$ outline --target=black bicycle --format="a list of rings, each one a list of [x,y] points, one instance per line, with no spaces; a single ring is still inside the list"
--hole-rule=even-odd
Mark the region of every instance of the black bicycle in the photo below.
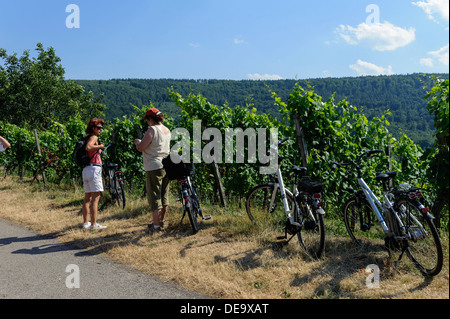
[[[177,180],[179,195],[180,195],[179,199],[182,203],[183,207],[183,214],[180,225],[187,214],[194,233],[199,232],[198,217],[200,217],[204,220],[212,219],[210,215],[203,216],[198,196],[191,178],[195,173],[195,168],[193,163],[184,163],[176,153],[163,158],[162,162],[167,175],[170,180]],[[173,162],[172,157],[177,158],[176,163]]]
[[[303,176],[307,171],[307,167],[291,166],[291,172],[295,175],[293,188],[293,192],[287,189],[284,184],[281,169],[281,163],[282,159],[278,152],[278,148],[282,146],[290,138],[286,138],[279,142],[277,146],[271,146],[271,151],[275,152],[278,157],[278,164],[276,177],[269,176],[270,182],[259,185],[254,188],[248,193],[246,201],[246,211],[251,221],[258,225],[284,225],[284,236],[277,237],[278,240],[284,239],[286,245],[296,234],[301,247],[302,247],[310,257],[319,258],[324,250],[325,239],[324,218],[325,212],[322,207],[320,200],[322,196],[323,184],[312,180],[308,176]],[[287,239],[289,234],[291,237]]]
[[[125,190],[122,171],[118,168],[118,164],[110,162],[108,157],[107,150],[111,145],[111,144],[102,149],[102,154],[105,154],[105,160],[101,162],[103,162],[102,168],[103,184],[105,189],[109,191],[112,199],[119,207],[124,209],[126,205],[126,199]]]
[[[358,163],[382,152],[380,149],[363,152],[356,160],[345,163],[332,162],[332,167],[353,166],[356,170],[359,190],[345,203],[343,215],[347,230],[351,238],[360,245],[366,242],[384,244],[390,256],[392,251],[401,251],[395,269],[405,253],[424,276],[435,276],[441,271],[443,263],[443,254],[442,247],[437,230],[433,222],[434,217],[429,213],[429,209],[418,200],[422,196],[420,188],[411,188],[405,185],[395,190],[390,190],[387,183],[396,176],[396,172],[376,173],[376,180],[382,182],[384,202],[379,200],[364,180]]]

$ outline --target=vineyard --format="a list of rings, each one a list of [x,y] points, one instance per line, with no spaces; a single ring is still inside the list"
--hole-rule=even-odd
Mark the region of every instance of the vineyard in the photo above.
[[[384,155],[373,159],[363,169],[364,176],[371,185],[377,184],[374,180],[375,172],[393,170],[398,172],[396,183],[406,182],[424,188],[428,205],[432,206],[438,195],[439,188],[448,191],[448,180],[440,181],[438,176],[448,176],[448,162],[444,166],[447,170],[436,175],[437,162],[441,149],[437,143],[435,148],[424,151],[407,136],[403,136],[398,140],[393,138],[385,114],[369,120],[345,100],[335,101],[333,96],[325,101],[311,87],[305,88],[297,85],[285,102],[273,91],[272,98],[283,120],[278,120],[266,114],[258,114],[256,106],[251,104],[243,106],[214,105],[201,95],[182,96],[170,88],[167,93],[180,109],[181,118],[178,123],[169,118],[164,122],[170,129],[183,128],[190,132],[190,137],[194,136],[193,121],[201,121],[202,129],[214,128],[224,136],[227,129],[255,129],[277,130],[279,139],[290,137],[290,143],[282,150],[284,175],[289,177],[290,165],[307,165],[310,175],[324,183],[326,188],[324,203],[328,218],[338,217],[344,200],[346,189],[352,187],[350,172],[343,170],[331,171],[331,161],[349,161],[365,150],[380,149],[385,151]],[[0,121],[0,134],[10,142],[12,147],[5,152],[0,152],[0,165],[4,167],[3,176],[14,174],[34,177],[33,181],[59,184],[81,184],[81,170],[73,161],[72,153],[75,143],[84,136],[87,121],[78,114],[62,122],[51,122],[46,129],[25,127]],[[232,162],[209,164],[203,162],[196,164],[195,180],[202,201],[222,205],[229,203],[241,205],[247,191],[264,180],[265,176],[259,173],[260,163],[255,163],[246,157],[244,163],[237,162],[235,157]],[[99,138],[105,145],[112,144],[109,154],[113,162],[119,164],[124,174],[128,193],[140,194],[145,181],[141,154],[135,150],[133,141],[146,129],[142,117],[151,104],[135,108],[134,115],[118,118],[105,124],[105,129]],[[436,80],[435,87],[428,93],[430,113],[435,113],[441,136],[446,131],[448,142],[448,80],[442,81]],[[197,146],[204,150],[209,141],[204,135],[200,145],[193,145],[193,140],[188,141],[189,147]],[[448,226],[448,211],[442,210],[442,223]],[[249,145],[248,140],[244,150],[238,150],[246,156]],[[224,189],[225,199],[220,197],[220,189]],[[447,112],[439,113],[445,103]],[[180,141],[173,140],[172,145]],[[219,158],[225,158],[223,153]]]

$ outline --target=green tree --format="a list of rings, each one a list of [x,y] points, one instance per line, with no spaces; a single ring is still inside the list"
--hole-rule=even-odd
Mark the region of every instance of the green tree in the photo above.
[[[0,111],[4,120],[13,124],[36,129],[48,129],[54,121],[63,122],[77,114],[84,120],[93,117],[103,116],[105,107],[101,102],[102,96],[95,98],[92,92],[85,93],[84,88],[73,81],[66,81],[64,77],[65,71],[53,47],[45,50],[42,44],[38,42],[36,50],[39,56],[31,58],[29,50],[25,50],[20,58],[16,53],[8,55],[5,49],[0,48]]]
[[[449,205],[449,147],[449,80],[436,79],[434,85],[424,98],[429,100],[427,106],[427,110],[435,116],[434,123],[436,130],[436,138],[435,145],[437,149],[436,152],[431,155],[431,172],[434,177],[437,191],[436,198],[431,211],[438,221],[438,226],[440,226],[441,213],[444,207]]]

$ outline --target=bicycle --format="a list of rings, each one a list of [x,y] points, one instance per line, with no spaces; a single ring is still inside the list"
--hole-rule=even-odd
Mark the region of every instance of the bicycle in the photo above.
[[[434,217],[429,213],[429,209],[422,204],[418,199],[421,195],[420,188],[404,188],[390,192],[388,182],[396,176],[397,172],[376,173],[376,180],[382,182],[384,202],[380,201],[363,179],[358,163],[364,159],[368,159],[377,154],[382,153],[381,149],[363,152],[356,160],[345,163],[332,162],[333,169],[345,166],[353,166],[356,170],[359,190],[345,203],[343,213],[346,228],[352,240],[361,246],[367,241],[384,242],[384,246],[388,251],[390,259],[392,251],[400,251],[399,257],[395,265],[395,271],[405,253],[423,275],[429,277],[437,275],[442,270],[443,258],[442,247],[437,230],[433,222]]]
[[[303,176],[298,180],[299,175],[304,175],[307,171],[306,167],[292,166],[291,171],[294,175],[294,179],[293,192],[287,189],[284,184],[281,168],[282,158],[277,150],[291,138],[286,138],[278,142],[278,146],[270,146],[274,153],[278,158],[276,177],[269,175],[269,182],[255,187],[248,193],[246,200],[246,209],[248,216],[252,222],[258,225],[266,225],[270,223],[277,225],[284,225],[284,236],[277,237],[278,240],[284,240],[287,245],[296,234],[301,247],[308,255],[314,258],[319,258],[324,250],[325,238],[324,218],[325,212],[322,207],[320,200],[322,196],[323,184],[312,180],[309,177]],[[288,234],[292,236],[288,240]]]
[[[111,144],[103,148],[102,152],[105,156],[105,161],[103,161],[102,168],[103,184],[105,189],[107,189],[111,195],[112,200],[116,202],[118,206],[124,209],[126,205],[126,199],[125,190],[122,172],[118,167],[118,164],[110,162],[108,157],[107,150],[111,145]]]
[[[186,163],[182,162],[180,157],[178,157],[179,163],[174,163],[171,158],[179,155],[173,154],[166,157],[162,161],[163,165],[169,180],[177,180],[178,190],[180,196],[179,199],[182,203],[183,207],[183,215],[181,219],[180,224],[182,223],[185,216],[188,215],[189,220],[194,233],[199,232],[198,217],[199,215],[203,220],[207,220],[211,219],[211,215],[203,215],[198,196],[191,178],[195,173],[195,168],[193,163]]]

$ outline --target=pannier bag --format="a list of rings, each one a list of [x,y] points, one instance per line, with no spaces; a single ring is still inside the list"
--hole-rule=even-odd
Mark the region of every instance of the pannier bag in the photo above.
[[[298,186],[298,190],[301,191],[307,192],[311,194],[320,193],[322,193],[324,187],[323,183],[311,180],[309,177],[302,177],[300,181]]]
[[[192,163],[183,163],[181,160],[181,156],[175,153],[163,158],[162,163],[167,175],[170,180],[175,180],[180,179],[184,177],[194,175],[195,171],[194,164]],[[174,160],[179,163],[174,163],[173,160]]]

